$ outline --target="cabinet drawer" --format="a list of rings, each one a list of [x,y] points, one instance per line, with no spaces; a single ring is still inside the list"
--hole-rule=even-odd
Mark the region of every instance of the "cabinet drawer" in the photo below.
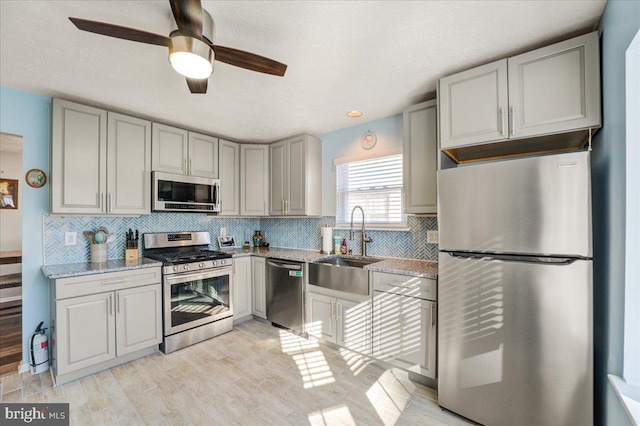
[[[373,290],[378,291],[387,292],[429,300],[437,301],[437,284],[436,280],[409,276],[377,272],[373,272]]]
[[[55,299],[58,300],[67,298],[123,289],[152,284],[161,282],[161,268],[145,268],[137,270],[131,270],[82,276],[76,277],[59,279],[55,281]]]

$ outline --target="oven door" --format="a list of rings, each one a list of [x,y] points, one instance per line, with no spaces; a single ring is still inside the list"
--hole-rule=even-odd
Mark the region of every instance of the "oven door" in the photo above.
[[[232,268],[219,268],[212,271],[172,275],[164,278],[164,336],[170,335],[224,318],[233,316],[232,301]]]

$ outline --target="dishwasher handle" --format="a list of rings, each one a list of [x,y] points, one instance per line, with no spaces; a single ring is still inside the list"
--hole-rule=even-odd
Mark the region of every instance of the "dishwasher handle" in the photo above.
[[[292,264],[276,262],[271,261],[267,261],[267,264],[273,267],[288,269],[293,270],[302,270],[302,265],[298,264]]]

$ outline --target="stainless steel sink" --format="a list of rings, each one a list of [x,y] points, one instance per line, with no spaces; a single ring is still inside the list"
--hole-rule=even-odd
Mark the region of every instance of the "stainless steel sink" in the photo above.
[[[369,295],[369,288],[368,271],[364,270],[364,266],[377,262],[380,259],[366,258],[349,258],[337,256],[319,260],[309,264],[309,284],[350,293],[362,295]]]

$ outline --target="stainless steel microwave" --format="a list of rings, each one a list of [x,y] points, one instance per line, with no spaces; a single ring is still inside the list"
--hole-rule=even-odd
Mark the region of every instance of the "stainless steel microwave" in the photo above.
[[[220,183],[219,179],[215,179],[170,173],[158,172],[153,172],[152,177],[153,211],[192,212],[219,213],[221,208],[220,195]]]

